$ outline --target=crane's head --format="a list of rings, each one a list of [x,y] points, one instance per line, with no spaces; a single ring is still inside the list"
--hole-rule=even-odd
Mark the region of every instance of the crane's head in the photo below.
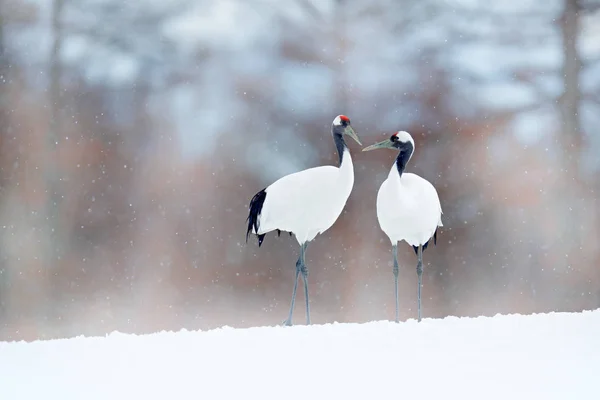
[[[359,139],[357,135],[353,129],[351,125],[350,120],[347,116],[343,115],[338,115],[334,120],[332,126],[332,131],[335,136],[337,134],[342,136],[347,135],[354,139],[358,144],[362,146],[362,144]]]
[[[390,136],[390,138],[375,144],[368,146],[361,151],[367,151],[384,148],[399,150],[401,152],[409,152],[411,155],[414,150],[414,141],[412,137],[408,132],[404,131],[399,131]]]

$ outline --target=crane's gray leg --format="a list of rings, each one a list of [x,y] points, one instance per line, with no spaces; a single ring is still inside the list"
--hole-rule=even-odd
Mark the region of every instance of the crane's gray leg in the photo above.
[[[306,305],[306,324],[310,326],[310,312],[309,301],[308,284],[307,280],[308,276],[308,270],[305,263],[305,254],[306,248],[308,243],[304,243],[301,248],[301,255],[302,263],[301,270],[304,282],[305,297]]]
[[[397,244],[392,245],[393,259],[393,270],[395,285],[395,322],[398,323],[399,321],[399,311],[398,288],[398,278],[399,270],[397,256]]]
[[[301,253],[296,263],[296,270],[295,279],[292,296],[291,304],[288,318],[282,323],[287,326],[291,326],[292,324],[292,319],[293,311],[295,303],[295,299],[297,290],[298,278],[301,270],[302,262],[302,250]]]
[[[423,271],[422,260],[422,245],[419,245],[418,250],[418,261],[417,265],[418,283],[418,320],[420,323],[421,319],[421,298],[422,276]]]

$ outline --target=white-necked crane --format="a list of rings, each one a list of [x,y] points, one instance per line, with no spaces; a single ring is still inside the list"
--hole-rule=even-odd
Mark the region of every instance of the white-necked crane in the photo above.
[[[350,120],[346,115],[339,115],[333,120],[331,131],[339,158],[339,167],[329,165],[310,168],[284,176],[254,195],[250,202],[246,239],[247,243],[249,233],[257,234],[260,247],[267,233],[273,231],[285,231],[294,234],[300,246],[300,253],[297,262],[291,304],[288,317],[283,324],[291,327],[299,274],[303,275],[306,306],[306,322],[310,325],[310,316],[308,286],[308,271],[305,260],[306,247],[317,235],[326,231],[335,223],[342,211],[352,190],[354,182],[353,162],[344,138],[346,134],[362,145],[351,125]]]
[[[421,321],[421,293],[423,268],[422,263],[422,254],[432,239],[436,245],[437,239],[437,229],[442,226],[442,211],[440,201],[435,187],[427,180],[415,174],[405,172],[406,165],[414,153],[414,140],[407,131],[398,131],[388,139],[364,148],[363,151],[385,148],[399,150],[398,155],[386,179],[379,188],[377,199],[377,218],[382,231],[388,236],[392,244],[393,260],[393,272],[395,279],[396,322],[398,322],[398,274],[397,243],[403,240],[412,246],[417,256],[418,295],[418,321]]]

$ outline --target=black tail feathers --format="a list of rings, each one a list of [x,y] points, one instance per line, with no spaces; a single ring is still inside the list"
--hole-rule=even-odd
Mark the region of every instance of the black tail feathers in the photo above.
[[[254,232],[258,232],[259,226],[259,217],[262,211],[263,206],[266,198],[266,188],[260,191],[254,195],[250,202],[249,207],[249,214],[247,220],[248,224],[247,228],[246,241],[247,243],[249,235],[251,233],[254,227]],[[265,234],[258,235],[257,233],[259,246],[260,247],[264,239]]]

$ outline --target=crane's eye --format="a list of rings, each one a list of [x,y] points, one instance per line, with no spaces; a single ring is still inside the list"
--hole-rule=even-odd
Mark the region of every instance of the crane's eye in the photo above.
[[[392,135],[390,138],[391,141],[394,142],[398,141],[398,137],[396,135]]]

